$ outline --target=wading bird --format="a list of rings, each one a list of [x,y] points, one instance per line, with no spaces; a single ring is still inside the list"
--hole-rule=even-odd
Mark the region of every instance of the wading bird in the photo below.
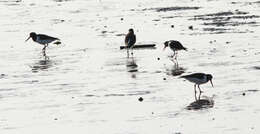
[[[129,54],[129,47],[132,51],[131,54],[133,55],[133,47],[136,42],[136,34],[135,36],[134,31],[131,27],[131,29],[129,29],[129,31],[127,35],[125,37],[125,43],[127,50],[128,56]]]
[[[177,51],[182,50],[188,51],[186,50],[188,49],[184,47],[179,41],[173,40],[168,40],[170,41],[166,41],[164,42],[164,46],[163,50],[165,50],[166,47],[170,47],[170,49],[175,53],[171,56],[176,60],[177,60]]]
[[[200,85],[203,84],[207,83],[209,80],[213,88],[213,84],[212,82],[213,76],[211,74],[197,73],[193,73],[193,74],[181,76],[180,78],[183,78],[193,83],[195,83],[194,88],[195,95],[195,99],[197,99],[196,96],[196,84],[198,87],[201,95],[202,91],[200,88]]]
[[[61,44],[60,39],[46,35],[42,34],[36,34],[35,32],[31,32],[30,35],[26,41],[28,41],[31,37],[33,41],[45,46],[43,47],[42,51],[44,56],[46,56],[45,50],[49,43],[52,43],[54,41],[58,41],[53,44]]]

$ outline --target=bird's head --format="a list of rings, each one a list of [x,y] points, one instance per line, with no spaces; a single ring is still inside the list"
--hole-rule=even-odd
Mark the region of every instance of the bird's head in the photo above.
[[[208,82],[209,80],[213,88],[213,83],[212,82],[213,76],[210,74],[208,74],[206,75]]]
[[[129,33],[134,33],[134,31],[131,27],[129,30]]]
[[[169,41],[165,41],[164,43],[164,47],[163,50],[165,50],[165,48],[169,46]]]
[[[29,36],[25,41],[27,41],[31,38],[35,38],[37,34],[35,32],[31,32]]]

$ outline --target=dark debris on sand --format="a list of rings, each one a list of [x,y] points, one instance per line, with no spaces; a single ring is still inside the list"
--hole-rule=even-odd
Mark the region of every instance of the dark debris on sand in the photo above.
[[[138,100],[141,102],[143,101],[143,98],[141,97],[140,96]]]
[[[249,12],[237,11],[231,12],[233,11],[226,11],[224,12],[220,12],[208,14],[201,15],[197,15],[192,19],[190,20],[196,20],[213,21],[211,22],[205,22],[204,25],[209,25],[224,26],[228,25],[229,26],[234,26],[246,24],[253,24],[257,23],[255,21],[247,22],[240,22],[236,21],[239,19],[243,20],[250,19],[259,18],[260,16],[256,15],[250,15]],[[231,21],[232,20],[234,21]]]
[[[143,11],[150,10],[155,10],[157,12],[164,12],[171,11],[186,10],[197,10],[201,8],[199,7],[181,7],[175,6],[177,7],[163,7],[153,8],[143,9]]]

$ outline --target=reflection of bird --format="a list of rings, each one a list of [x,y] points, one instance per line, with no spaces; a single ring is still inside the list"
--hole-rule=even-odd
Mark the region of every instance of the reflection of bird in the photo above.
[[[131,50],[136,42],[136,35],[134,34],[134,30],[133,29],[129,29],[129,31],[127,35],[125,37],[125,44],[127,48],[127,53],[128,51],[128,49],[131,48]],[[133,55],[133,52],[132,53]]]
[[[53,42],[54,41],[58,41],[53,44],[57,44],[57,45],[61,43],[60,40],[60,39],[46,35],[42,34],[36,34],[35,32],[31,32],[30,35],[26,41],[28,41],[31,37],[32,39],[32,40],[42,45],[44,45],[44,48],[42,50],[44,54],[45,57],[45,50],[49,43]]]
[[[196,85],[198,86],[200,93],[201,94],[202,92],[199,85],[201,84],[208,83],[206,82],[210,81],[213,88],[212,78],[214,77],[210,74],[198,73],[193,73],[193,74],[182,76],[179,78],[184,78],[189,81],[196,84],[194,86],[195,95],[196,97]]]
[[[163,50],[165,50],[165,48],[169,46],[171,50],[173,50],[174,53],[172,57],[176,57],[174,58],[177,59],[177,51],[182,50],[186,50],[187,52],[187,48],[185,48],[179,41],[173,40],[169,40],[171,41],[165,41],[164,44],[164,49]]]
[[[138,66],[135,61],[133,57],[131,58],[127,58],[126,67],[127,67],[127,71],[131,73],[131,77],[134,78],[136,78],[136,73],[134,72],[138,72]]]
[[[34,72],[39,72],[41,70],[46,70],[51,67],[53,66],[53,62],[49,60],[41,60],[37,62],[32,66],[31,65],[32,71],[32,72],[36,73]]]

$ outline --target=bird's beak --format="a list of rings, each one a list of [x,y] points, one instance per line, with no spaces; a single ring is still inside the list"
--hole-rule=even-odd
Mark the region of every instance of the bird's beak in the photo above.
[[[29,36],[25,41],[26,42],[27,41],[32,37]]]
[[[210,82],[212,86],[213,87],[214,87],[211,79]]]
[[[163,51],[165,50],[166,46],[164,46]]]

